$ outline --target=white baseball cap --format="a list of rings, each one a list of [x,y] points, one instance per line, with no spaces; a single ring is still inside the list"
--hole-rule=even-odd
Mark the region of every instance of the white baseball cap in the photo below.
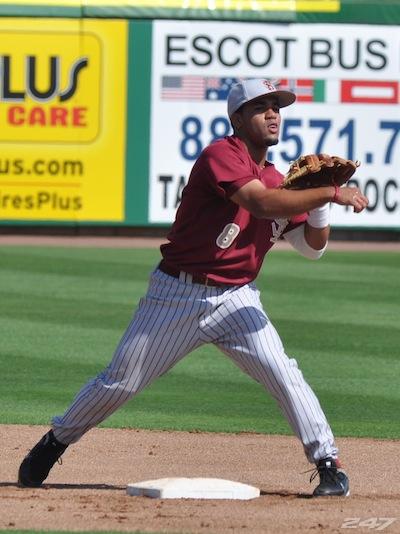
[[[278,104],[280,108],[288,106],[295,102],[296,98],[295,94],[289,91],[277,89],[271,81],[266,79],[247,79],[233,85],[228,96],[228,115],[229,117],[244,104],[259,97],[267,95],[275,95],[278,100]]]

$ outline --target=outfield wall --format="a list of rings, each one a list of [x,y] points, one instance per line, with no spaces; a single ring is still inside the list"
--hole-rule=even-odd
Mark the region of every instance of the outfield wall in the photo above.
[[[370,198],[370,207],[357,217],[348,209],[335,205],[332,210],[333,228],[342,229],[400,231],[400,33],[400,6],[399,2],[317,1],[222,0],[116,1],[111,8],[105,0],[27,0],[10,4],[0,0],[0,121],[0,225],[105,226],[157,228],[171,224],[191,168],[201,149],[214,139],[231,133],[224,102],[231,85],[240,78],[266,76],[298,94],[297,104],[283,111],[281,142],[270,151],[273,161],[283,173],[299,155],[310,152],[327,152],[362,161],[355,181]]]

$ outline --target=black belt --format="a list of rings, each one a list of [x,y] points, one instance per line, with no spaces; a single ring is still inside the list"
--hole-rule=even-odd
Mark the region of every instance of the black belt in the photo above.
[[[226,286],[228,284],[218,282],[209,278],[205,275],[202,275],[197,273],[191,274],[193,273],[184,273],[190,275],[192,279],[192,283],[201,284],[205,286],[209,286],[216,287]],[[164,273],[175,278],[179,278],[182,271],[179,270],[162,260],[157,268]]]

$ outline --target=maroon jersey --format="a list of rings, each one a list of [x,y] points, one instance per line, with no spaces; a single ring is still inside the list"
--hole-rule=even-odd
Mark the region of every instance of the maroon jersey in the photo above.
[[[161,245],[161,252],[165,261],[178,269],[193,274],[197,272],[221,283],[242,285],[255,279],[261,267],[264,257],[280,236],[306,220],[307,214],[295,217],[289,221],[285,219],[257,219],[247,210],[234,203],[230,197],[246,183],[258,177],[267,188],[275,188],[281,184],[283,175],[275,169],[274,165],[269,163],[262,169],[253,161],[242,141],[234,136],[229,136],[210,145],[204,150],[194,165],[187,184],[182,193],[182,200],[176,214],[176,218],[168,237],[169,243]]]

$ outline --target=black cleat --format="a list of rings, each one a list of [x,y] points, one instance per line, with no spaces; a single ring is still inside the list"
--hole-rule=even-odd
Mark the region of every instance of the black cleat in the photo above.
[[[18,476],[18,483],[20,486],[33,487],[40,487],[43,482],[47,477],[54,464],[62,455],[68,446],[57,441],[51,429],[41,439],[27,455],[23,460],[20,466]]]
[[[317,497],[324,496],[349,496],[350,494],[348,478],[344,472],[337,470],[340,466],[337,460],[330,458],[326,458],[319,461],[316,466],[316,470],[310,478],[310,483],[319,473],[320,482],[313,492],[313,496]]]

